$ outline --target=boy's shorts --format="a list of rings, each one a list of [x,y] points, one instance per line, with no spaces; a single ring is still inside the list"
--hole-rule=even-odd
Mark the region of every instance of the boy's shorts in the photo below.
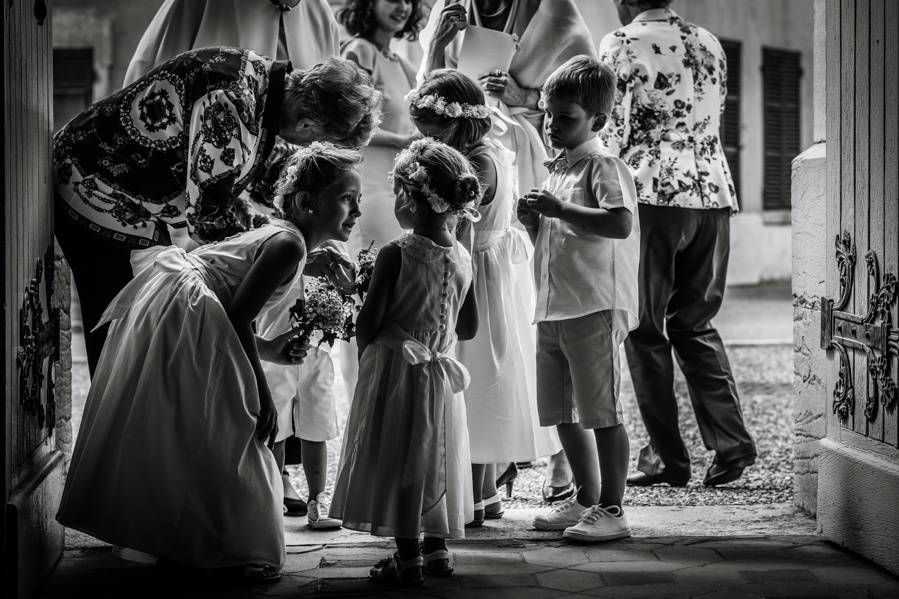
[[[628,334],[626,313],[620,310],[602,310],[581,317],[537,323],[537,399],[539,419],[542,426],[550,426],[562,423],[579,423],[586,429],[611,427],[623,423],[623,416],[619,400],[620,372],[619,347]]]
[[[278,430],[276,441],[281,441],[292,435],[308,441],[320,442],[329,440],[338,436],[338,424],[334,389],[335,373],[333,362],[327,346],[320,348],[312,346],[303,363],[296,365],[280,365],[263,362],[263,368],[278,414]]]

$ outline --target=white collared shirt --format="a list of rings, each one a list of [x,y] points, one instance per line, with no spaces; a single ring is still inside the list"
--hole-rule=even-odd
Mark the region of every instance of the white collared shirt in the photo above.
[[[567,153],[567,168],[550,174],[543,187],[560,200],[591,208],[625,208],[633,214],[631,234],[625,239],[614,239],[594,234],[557,218],[541,217],[535,245],[534,269],[537,291],[535,321],[570,319],[603,310],[619,309],[628,313],[628,329],[636,328],[638,320],[638,295],[637,272],[640,254],[638,213],[636,207],[636,192],[633,179],[624,161],[603,152],[597,138],[592,138]]]
[[[606,152],[624,160],[633,171],[639,202],[653,205],[701,209],[737,208],[737,199],[731,175],[719,137],[720,120],[726,96],[727,65],[725,55],[717,38],[705,29],[685,21],[672,10],[665,8],[644,11],[629,24],[606,35],[599,45],[600,57],[615,71],[618,81],[615,105],[599,136]]]

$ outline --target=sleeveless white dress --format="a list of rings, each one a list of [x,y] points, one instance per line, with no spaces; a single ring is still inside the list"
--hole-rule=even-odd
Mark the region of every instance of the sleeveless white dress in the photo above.
[[[359,377],[347,424],[337,480],[329,515],[342,519],[344,528],[365,531],[373,535],[415,538],[421,533],[437,537],[464,538],[464,525],[473,519],[472,481],[464,401],[460,394],[467,383],[465,368],[452,356],[458,313],[471,283],[471,260],[467,251],[457,242],[454,247],[443,247],[422,236],[411,234],[394,241],[402,252],[402,265],[380,333],[361,356]]]
[[[218,567],[252,563],[282,566],[285,555],[282,508],[282,480],[272,453],[254,434],[260,407],[256,377],[226,312],[234,292],[245,277],[263,243],[272,236],[285,231],[302,239],[299,231],[285,220],[276,222],[187,253],[176,247],[156,247],[131,254],[137,275],[112,302],[100,322],[112,323],[89,393],[57,518],[65,526],[82,531],[107,542],[196,567]],[[268,302],[273,304],[295,280],[280,286]],[[297,276],[302,276],[303,264],[298,265]]]
[[[525,232],[512,225],[516,196],[514,155],[497,141],[488,139],[477,149],[494,163],[498,175],[493,201],[478,208],[482,219],[473,225],[473,282],[479,314],[479,329],[474,339],[459,342],[456,353],[471,374],[471,383],[465,393],[472,463],[484,463],[528,461],[556,453],[561,447],[555,427],[540,427],[536,401],[536,328],[531,322],[535,301],[535,291],[530,266],[533,247]]]

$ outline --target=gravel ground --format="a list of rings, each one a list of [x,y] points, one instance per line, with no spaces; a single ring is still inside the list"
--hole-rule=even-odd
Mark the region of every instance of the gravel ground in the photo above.
[[[755,437],[760,458],[737,482],[718,488],[706,488],[700,483],[714,454],[703,447],[683,380],[679,378],[676,383],[682,433],[692,458],[692,479],[686,488],[672,488],[665,485],[646,488],[628,488],[624,502],[630,505],[721,505],[788,503],[792,498],[792,417],[791,404],[792,348],[786,344],[781,346],[733,347],[728,351],[740,391],[744,415],[750,430]],[[541,492],[545,462],[540,461],[521,471],[514,485],[512,498],[506,502],[506,507],[537,507],[542,505]],[[631,448],[632,471],[639,450],[647,440],[640,418],[627,368],[623,364],[621,397]],[[75,364],[73,370],[73,424],[76,432],[88,386],[86,364]],[[329,464],[328,489],[333,486],[342,437],[328,442]],[[304,497],[307,490],[301,466],[291,466],[289,470],[295,486]],[[343,398],[338,404],[339,420],[342,426],[347,418],[348,402]]]

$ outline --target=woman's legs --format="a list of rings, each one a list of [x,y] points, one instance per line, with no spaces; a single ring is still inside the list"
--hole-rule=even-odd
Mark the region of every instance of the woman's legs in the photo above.
[[[286,514],[292,516],[300,516],[305,515],[307,507],[305,503],[291,483],[289,476],[285,471],[285,439],[275,443],[272,449],[282,479],[284,503],[287,508]]]

